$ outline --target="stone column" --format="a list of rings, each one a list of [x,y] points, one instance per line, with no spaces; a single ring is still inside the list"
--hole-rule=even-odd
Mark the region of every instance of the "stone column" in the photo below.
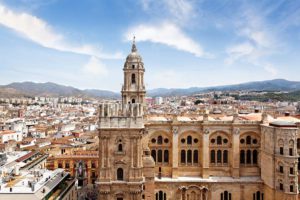
[[[209,164],[210,160],[209,158],[210,154],[209,149],[209,136],[210,130],[208,128],[204,128],[202,142],[202,177],[204,178],[208,178],[209,176],[208,172],[209,168]]]
[[[104,147],[105,143],[104,144],[104,139],[102,136],[101,141],[101,146],[102,150],[101,155],[102,158],[101,165],[103,169],[105,166],[104,161],[105,163],[105,156],[104,151],[105,151]]]
[[[134,157],[133,152],[133,138],[131,138],[130,141],[131,157],[131,168],[133,168],[134,167],[133,158]]]
[[[240,153],[239,147],[240,141],[240,130],[239,128],[235,128],[233,129],[232,138],[232,147],[231,158],[232,168],[231,173],[232,171],[232,177],[237,178],[239,178],[240,174],[239,176]]]
[[[178,151],[179,153],[178,146],[178,127],[173,127],[172,129],[173,135],[172,133],[173,138],[172,147],[172,178],[177,178],[178,176]]]

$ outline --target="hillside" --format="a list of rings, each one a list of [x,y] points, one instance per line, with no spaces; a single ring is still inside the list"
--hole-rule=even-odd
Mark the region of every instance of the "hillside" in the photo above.
[[[31,96],[66,96],[89,97],[112,98],[120,98],[120,94],[111,91],[94,89],[88,89],[82,90],[69,86],[60,85],[55,83],[48,82],[44,83],[24,82],[17,82],[6,85],[0,86],[0,97],[8,97]],[[147,90],[147,96],[178,96],[191,95],[204,92],[215,91],[239,91],[243,90],[254,91],[288,91],[290,92],[300,90],[300,82],[294,81],[290,81],[283,79],[276,79],[272,80],[251,82],[233,85],[229,85],[212,87],[193,87],[185,89],[174,88],[168,89],[164,88],[160,88],[149,90]]]

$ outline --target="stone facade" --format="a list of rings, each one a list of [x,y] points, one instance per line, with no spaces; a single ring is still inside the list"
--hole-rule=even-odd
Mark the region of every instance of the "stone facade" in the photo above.
[[[163,115],[159,116],[143,115],[145,90],[143,80],[144,68],[134,42],[132,52],[127,58],[124,69],[124,85],[122,89],[122,104],[101,104],[99,110],[99,176],[96,183],[99,188],[99,199],[104,200],[167,200],[238,200],[298,199],[298,160],[297,141],[299,133],[299,123],[296,119],[293,123],[285,121],[279,121],[271,118],[265,114],[255,114],[255,119],[247,120],[238,114],[217,118],[206,114],[197,116],[171,116]],[[127,83],[132,83],[132,73],[136,73],[141,87],[128,87]]]

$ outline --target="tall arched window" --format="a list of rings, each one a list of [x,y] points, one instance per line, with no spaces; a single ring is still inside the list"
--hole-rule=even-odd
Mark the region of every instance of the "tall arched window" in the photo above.
[[[157,152],[158,156],[157,154],[158,158],[157,156],[157,162],[160,162],[161,164],[162,160],[162,150],[159,149]]]
[[[123,145],[122,144],[118,144],[118,151],[121,152],[123,151]]]
[[[253,164],[257,164],[258,162],[258,155],[257,150],[253,150]]]
[[[123,180],[124,178],[123,169],[122,168],[118,168],[117,171],[117,180]]]
[[[264,193],[262,193],[259,191],[255,192],[257,193],[253,193],[253,200],[264,200]]]
[[[219,150],[217,152],[217,163],[222,163],[222,152],[223,151]]]
[[[198,163],[198,150],[194,150],[193,158],[193,162],[196,163]]]
[[[221,200],[231,200],[231,193],[227,192],[229,191],[223,191],[225,192],[221,193]]]
[[[167,163],[169,162],[169,151],[168,150],[164,150],[164,162]]]
[[[226,163],[224,164],[228,163],[228,152],[229,151],[225,150],[223,152],[223,163]]]
[[[192,138],[193,137],[189,136],[187,138],[187,144],[192,144]]]
[[[211,163],[215,163],[215,150],[211,150]]]
[[[181,150],[181,163],[186,163],[186,155],[185,150]]]
[[[162,144],[162,139],[163,141],[162,136],[158,136],[157,142],[158,144]]]
[[[247,136],[246,139],[246,144],[251,144],[251,136]]]
[[[219,136],[217,138],[217,144],[220,144],[218,145],[222,144],[222,138],[223,137]]]
[[[167,196],[165,192],[161,191],[160,191],[156,193],[156,200],[167,200]]]
[[[247,150],[247,155],[246,153],[247,157],[247,161],[246,159],[247,164],[251,164],[251,150]]]
[[[131,77],[131,83],[134,84],[136,83],[136,78],[135,74],[132,74]]]
[[[192,152],[193,151],[189,150],[187,152],[187,163],[192,163]]]
[[[240,152],[240,164],[245,164],[245,152],[246,151],[242,150]]]
[[[153,158],[156,163],[156,150],[151,150],[151,155]]]

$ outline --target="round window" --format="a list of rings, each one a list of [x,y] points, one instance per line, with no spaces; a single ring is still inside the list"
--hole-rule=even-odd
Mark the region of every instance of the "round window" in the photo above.
[[[253,144],[257,144],[258,140],[257,142],[257,139],[253,139]]]
[[[194,140],[194,143],[198,143],[198,139],[196,137]]]
[[[151,141],[152,143],[156,143],[156,139],[154,137]]]
[[[164,143],[168,143],[169,141],[168,137],[167,139],[166,137],[164,140]]]
[[[211,139],[211,143],[215,144],[213,143],[215,143],[215,139]]]
[[[181,139],[181,143],[185,143],[185,139],[183,139],[185,138]]]
[[[242,138],[240,141],[241,144],[244,144],[245,142],[244,138],[243,140]]]
[[[225,138],[224,140],[223,138],[223,143],[227,144],[228,142],[229,141]]]

